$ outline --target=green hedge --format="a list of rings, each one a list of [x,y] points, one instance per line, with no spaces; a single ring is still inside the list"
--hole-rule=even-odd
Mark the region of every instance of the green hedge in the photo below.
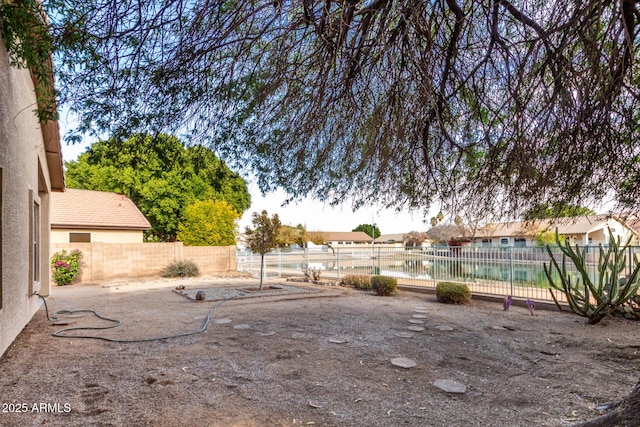
[[[436,297],[439,302],[451,304],[466,304],[470,303],[472,294],[467,285],[463,284],[447,282],[439,282],[436,287]]]
[[[371,278],[371,288],[375,291],[377,295],[384,296],[388,296],[396,294],[397,290],[397,279],[392,277],[384,276],[375,276]]]
[[[371,276],[367,275],[348,275],[342,278],[342,285],[354,287],[363,290],[367,290],[371,289]]]

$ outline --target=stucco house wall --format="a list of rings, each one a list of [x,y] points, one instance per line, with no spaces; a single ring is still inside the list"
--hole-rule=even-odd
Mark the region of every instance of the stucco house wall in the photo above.
[[[4,42],[0,37],[0,210],[1,214],[0,229],[0,238],[2,249],[0,256],[0,355],[4,352],[40,307],[42,301],[33,293],[48,295],[50,291],[49,246],[49,208],[51,191],[62,190],[64,186],[58,127],[56,122],[39,123],[34,111],[38,105],[31,73],[26,69],[17,69],[10,66]]]

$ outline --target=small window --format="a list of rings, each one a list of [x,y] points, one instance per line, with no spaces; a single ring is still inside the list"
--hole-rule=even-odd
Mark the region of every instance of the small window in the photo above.
[[[524,238],[515,238],[514,241],[514,246],[517,247],[526,247],[526,239]]]
[[[509,239],[507,238],[501,238],[500,243],[502,245],[508,245],[509,243]]]
[[[32,233],[33,240],[32,245],[33,243],[33,282],[40,282],[40,216],[40,205],[34,200],[33,207],[33,235]]]
[[[491,246],[491,239],[482,239],[482,245],[483,247],[487,247]]]
[[[91,241],[91,233],[69,233],[69,242],[72,243],[90,243]]]

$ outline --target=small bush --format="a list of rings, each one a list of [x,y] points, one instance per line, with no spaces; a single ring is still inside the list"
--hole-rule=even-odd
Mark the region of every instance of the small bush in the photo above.
[[[172,262],[164,269],[162,273],[162,277],[194,277],[199,275],[199,270],[197,266],[194,262],[186,260]]]
[[[367,290],[371,289],[371,277],[367,275],[347,275],[342,279],[342,283],[346,286],[351,286],[363,290]]]
[[[377,295],[383,296],[387,296],[394,295],[397,291],[397,279],[393,277],[383,276],[375,276],[371,278],[371,288],[375,291]]]
[[[79,250],[75,250],[68,254],[67,255],[66,250],[64,250],[55,253],[51,258],[52,278],[58,286],[62,286],[72,284],[74,279],[76,278],[79,273],[82,254]]]
[[[468,304],[471,300],[471,292],[467,286],[468,285],[448,282],[439,282],[436,287],[436,297],[439,302],[451,304]]]

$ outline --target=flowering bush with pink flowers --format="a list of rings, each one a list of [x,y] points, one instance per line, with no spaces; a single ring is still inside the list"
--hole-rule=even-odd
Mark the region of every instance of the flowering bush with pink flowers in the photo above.
[[[82,254],[79,250],[75,250],[68,254],[67,255],[66,250],[64,250],[55,253],[51,258],[51,266],[53,279],[57,285],[61,286],[71,284],[79,273]]]

